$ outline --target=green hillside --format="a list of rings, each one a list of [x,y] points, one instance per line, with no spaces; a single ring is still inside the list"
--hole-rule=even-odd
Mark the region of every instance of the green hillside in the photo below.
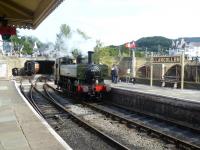
[[[162,51],[165,51],[169,49],[170,48],[172,44],[172,40],[161,36],[155,36],[151,37],[144,37],[137,40],[136,43],[138,49],[144,50],[148,49],[146,50],[156,52]]]

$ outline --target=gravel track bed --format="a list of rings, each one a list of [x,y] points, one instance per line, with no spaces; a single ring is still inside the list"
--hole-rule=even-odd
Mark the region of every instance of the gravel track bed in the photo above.
[[[62,117],[63,123],[62,122],[59,128],[61,128],[55,131],[74,149],[79,150],[112,150],[116,148],[113,148],[100,139],[95,135],[91,134],[89,131],[85,130],[83,130],[83,128],[72,121],[66,117]],[[55,119],[49,119],[47,120],[50,125],[57,128],[57,125],[59,121],[57,123]]]
[[[153,150],[159,150],[174,149],[173,146],[170,148],[168,147],[172,145],[168,145],[157,139],[147,136],[145,135],[147,134],[141,133],[139,132],[134,129],[129,128],[126,126],[116,121],[114,121],[104,115],[93,110],[87,107],[85,107],[80,104],[74,104],[65,98],[57,94],[51,89],[49,88],[48,90],[53,97],[61,103],[69,110],[77,115],[81,117],[91,124],[105,133],[112,137],[116,140],[122,143],[128,147],[132,149]]]
[[[114,112],[112,113],[117,113],[121,115],[119,116],[124,116],[124,117],[141,123],[156,129],[162,132],[164,132],[170,135],[175,137],[175,136],[181,139],[186,139],[189,141],[193,142],[200,143],[200,134],[187,128],[179,127],[181,126],[176,126],[175,124],[164,121],[159,120],[153,117],[152,117],[145,115],[137,115],[139,114],[132,112],[134,111],[129,111],[118,107],[113,105],[114,104],[108,104],[102,103],[104,104],[98,104],[97,107],[106,110]],[[131,116],[127,116],[127,114],[131,114]]]
[[[67,114],[62,114],[64,113],[57,110],[51,106],[49,104],[46,100],[46,103],[45,100],[41,101],[42,97],[36,93],[34,93],[34,98],[38,99],[36,103],[39,103],[39,108],[42,108],[42,112],[44,112],[45,116],[47,116],[46,120],[53,129],[56,130],[56,131],[73,149],[78,150],[111,150],[115,149],[115,148],[104,141],[99,137],[87,130],[71,120]],[[25,89],[26,95],[28,95],[28,93],[30,86],[26,85],[24,89]],[[39,85],[37,88],[41,91],[42,91],[42,87]]]

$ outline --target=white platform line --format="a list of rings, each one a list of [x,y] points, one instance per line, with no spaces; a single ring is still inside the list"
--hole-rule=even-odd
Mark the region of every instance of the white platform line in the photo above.
[[[19,87],[17,85],[16,81],[13,81],[15,85],[15,87],[20,95],[24,101],[32,111],[34,114],[41,122],[49,131],[57,140],[66,150],[72,150],[72,148],[58,135],[54,130],[47,122],[47,121],[40,116],[35,110],[32,106],[27,100],[24,96],[20,91]]]

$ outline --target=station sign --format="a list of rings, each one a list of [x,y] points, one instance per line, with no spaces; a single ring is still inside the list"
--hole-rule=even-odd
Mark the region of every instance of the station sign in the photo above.
[[[153,63],[181,63],[181,56],[154,56],[153,59]]]

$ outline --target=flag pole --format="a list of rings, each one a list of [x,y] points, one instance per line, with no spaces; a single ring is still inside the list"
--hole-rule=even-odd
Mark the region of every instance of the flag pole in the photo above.
[[[130,43],[126,43],[125,47],[126,46],[128,49],[129,47],[129,55],[131,63],[129,67],[132,71],[131,72],[133,78],[135,78],[136,74],[136,61],[135,52],[134,48],[136,47],[135,44],[135,42],[133,41]]]
[[[132,77],[135,78],[136,74],[136,62],[135,51],[136,50],[132,49]]]
[[[131,53],[131,49],[129,45],[129,52],[130,62],[129,66],[130,72],[130,77],[132,72],[133,72],[132,69],[132,62]]]

